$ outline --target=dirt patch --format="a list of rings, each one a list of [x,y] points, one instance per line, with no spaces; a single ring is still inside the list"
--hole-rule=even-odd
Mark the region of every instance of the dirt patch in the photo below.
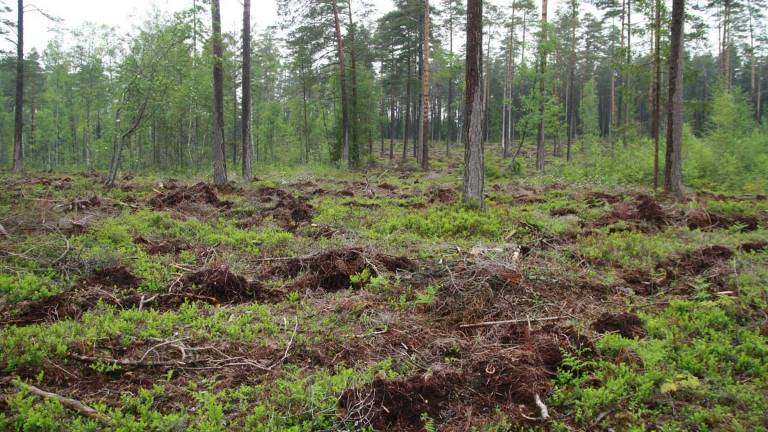
[[[107,288],[137,288],[141,282],[141,280],[130,272],[125,266],[116,266],[95,271],[91,276],[80,282],[80,286],[101,286]]]
[[[578,214],[578,210],[568,207],[561,207],[563,208],[558,208],[550,210],[550,212],[549,212],[551,216],[560,217]]]
[[[291,194],[281,189],[267,187],[263,187],[258,190],[255,198],[257,202],[263,206],[257,214],[240,222],[239,227],[246,228],[261,224],[264,219],[270,218],[281,227],[290,231],[294,231],[301,225],[310,223],[315,212],[314,208],[306,202],[305,198],[298,198]]]
[[[621,313],[615,314],[606,312],[602,315],[593,323],[592,328],[599,333],[617,333],[626,338],[643,338],[646,334],[643,322],[636,314],[630,313]]]
[[[151,255],[175,255],[181,252],[181,251],[190,249],[191,245],[187,242],[179,240],[154,240],[148,239],[142,236],[137,236],[133,239],[135,243],[142,245],[146,252]]]
[[[57,206],[58,209],[65,211],[78,211],[101,207],[102,203],[101,199],[98,196],[94,195],[88,198],[81,198],[75,199],[67,203],[63,204]]]
[[[248,300],[255,300],[264,298],[263,288],[261,284],[257,282],[250,282],[242,276],[232,273],[227,266],[223,265],[214,268],[210,268],[186,275],[181,281],[180,287],[172,287],[171,292],[176,293],[192,294],[198,296],[211,298],[221,303],[242,302]]]
[[[220,200],[213,188],[209,185],[201,182],[191,186],[189,186],[172,181],[162,185],[165,190],[159,192],[149,201],[150,205],[157,209],[174,208],[181,207],[187,205],[203,204],[218,208],[227,208],[232,206],[232,202]]]
[[[430,189],[428,193],[429,202],[433,204],[437,203],[447,205],[451,205],[457,202],[458,198],[458,194],[456,190],[449,188],[445,188],[439,187]]]
[[[425,372],[402,379],[391,380],[377,379],[371,384],[346,390],[339,399],[339,414],[343,419],[362,421],[371,425],[376,430],[423,431],[422,415],[426,413],[439,424],[468,424],[467,407],[471,407],[472,415],[481,415],[501,409],[513,418],[525,421],[520,412],[526,412],[530,417],[539,414],[534,402],[536,396],[545,397],[552,388],[551,379],[562,360],[563,340],[556,335],[544,332],[523,330],[511,337],[520,344],[512,348],[474,346],[475,351],[468,353],[451,364],[435,363]]]
[[[657,229],[666,225],[671,218],[663,208],[650,196],[641,194],[636,196],[634,202],[617,202],[610,211],[594,222],[591,227],[594,228],[611,225],[622,221],[627,223],[631,223],[645,227]]]
[[[708,231],[718,229],[729,228],[736,225],[742,226],[742,231],[754,231],[758,229],[758,220],[753,217],[744,215],[728,216],[711,213],[701,209],[697,209],[690,212],[686,215],[687,225],[690,229],[699,229],[703,231]]]
[[[685,274],[693,275],[702,273],[713,268],[726,264],[728,260],[732,258],[734,254],[732,250],[723,246],[716,245],[705,247],[681,256],[675,260],[668,262],[668,264],[677,263],[677,267]]]
[[[755,242],[745,243],[739,246],[739,250],[749,253],[754,252],[759,252],[763,251],[768,250],[768,241],[764,241],[762,242]]]
[[[361,273],[366,269],[374,276],[385,270],[393,272],[398,270],[415,271],[418,267],[416,263],[405,257],[397,257],[380,254],[368,254],[360,248],[346,248],[327,251],[316,255],[305,257],[291,258],[270,263],[262,272],[262,277],[294,279],[285,287],[290,290],[323,289],[327,291],[335,291],[351,288],[351,276]]]

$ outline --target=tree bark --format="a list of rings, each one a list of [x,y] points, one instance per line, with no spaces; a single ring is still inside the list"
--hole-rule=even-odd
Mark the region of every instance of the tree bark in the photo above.
[[[420,124],[419,144],[420,152],[420,163],[421,169],[425,171],[429,169],[429,146],[430,112],[430,68],[429,64],[430,36],[430,11],[429,0],[423,0],[424,6],[423,16],[422,59],[422,120]]]
[[[211,5],[213,38],[212,42],[213,60],[213,92],[214,96],[212,146],[214,177],[214,184],[221,187],[227,183],[226,162],[225,158],[224,137],[224,105],[223,82],[223,50],[221,32],[221,25],[220,4],[219,0],[212,0]]]
[[[464,132],[465,138],[465,161],[463,185],[464,193],[463,200],[466,205],[480,208],[484,207],[484,155],[483,144],[484,106],[482,85],[483,43],[482,20],[482,0],[468,0],[467,9],[467,22],[465,108]]]
[[[342,158],[349,166],[350,162],[350,127],[349,112],[347,92],[345,62],[344,44],[341,29],[338,8],[336,0],[333,0],[332,4],[334,17],[335,34],[337,47],[337,58],[339,65],[339,76],[341,97],[342,119]]]
[[[567,113],[567,139],[566,160],[570,162],[572,159],[572,143],[575,132],[576,118],[575,111],[576,107],[575,82],[576,56],[576,30],[578,18],[578,10],[576,0],[571,0],[571,12],[572,16],[571,37],[569,65],[569,70],[568,89],[566,97],[568,101],[566,105]]]
[[[685,0],[673,0],[670,47],[668,119],[666,151],[665,182],[665,191],[679,197],[683,194],[682,168],[682,148],[683,116],[682,108],[683,98],[683,44],[684,30]]]
[[[547,40],[547,0],[542,0],[542,17],[541,15],[542,31],[539,52],[540,57],[539,86],[539,121],[536,160],[536,167],[538,172],[544,172],[545,166],[545,124],[544,120],[545,108],[545,89],[546,55],[546,50],[544,46]]]
[[[16,84],[15,89],[15,110],[13,167],[13,173],[18,174],[23,173],[23,110],[24,88],[24,4],[23,0],[18,0],[17,5],[18,9],[17,34]]]
[[[654,54],[653,100],[652,134],[654,142],[654,190],[658,190],[659,178],[659,161],[660,139],[661,115],[661,20],[661,14],[662,0],[655,0],[654,44],[655,45]]]
[[[241,136],[242,146],[242,172],[243,178],[247,181],[252,181],[252,157],[251,124],[252,118],[251,95],[251,20],[250,16],[251,4],[251,0],[244,0],[243,17],[243,32],[242,37],[243,41],[242,64],[242,130]]]

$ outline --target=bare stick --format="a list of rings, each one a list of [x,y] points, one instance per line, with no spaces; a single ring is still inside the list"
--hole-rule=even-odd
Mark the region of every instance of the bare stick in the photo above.
[[[487,326],[501,325],[508,324],[519,324],[523,323],[527,324],[533,322],[537,322],[554,321],[566,318],[562,316],[555,316],[553,317],[533,318],[497,321],[493,321],[483,322],[471,324],[466,324],[460,325],[460,328],[469,328]]]
[[[545,420],[549,419],[549,414],[547,406],[544,404],[539,395],[540,394],[535,394],[535,402],[538,407],[539,407],[541,414],[541,415],[540,419]]]
[[[85,405],[79,401],[53,393],[42,390],[34,386],[25,383],[18,379],[13,382],[19,388],[25,390],[32,394],[47,399],[57,400],[62,405],[83,415],[91,418],[105,422],[109,422],[110,418],[92,408]]]

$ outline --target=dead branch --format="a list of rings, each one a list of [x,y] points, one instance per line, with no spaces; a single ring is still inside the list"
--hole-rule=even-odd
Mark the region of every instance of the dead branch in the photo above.
[[[552,317],[535,318],[525,319],[520,319],[497,321],[490,321],[470,324],[466,324],[460,325],[460,328],[469,328],[487,326],[501,325],[508,324],[516,324],[537,322],[554,321],[567,318],[563,316],[554,316]]]
[[[125,366],[155,367],[160,366],[183,366],[188,364],[180,361],[149,361],[125,359],[117,359],[102,357],[88,356],[71,353],[70,352],[69,357],[86,362],[98,362],[113,363]]]
[[[546,420],[550,418],[547,406],[545,405],[539,395],[540,394],[535,394],[535,402],[538,407],[539,407],[541,414],[541,420]]]
[[[58,401],[62,405],[87,417],[104,422],[109,422],[110,418],[104,414],[101,413],[77,400],[59,395],[54,393],[48,392],[31,385],[24,383],[19,379],[17,379],[12,382],[20,389],[25,390],[34,395],[47,399]]]

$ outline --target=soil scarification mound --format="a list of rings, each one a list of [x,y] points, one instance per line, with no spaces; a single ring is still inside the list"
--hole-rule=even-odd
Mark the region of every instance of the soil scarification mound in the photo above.
[[[417,264],[405,257],[398,257],[379,254],[368,255],[360,248],[346,248],[327,251],[313,256],[292,258],[273,263],[261,273],[263,277],[294,279],[286,286],[289,291],[321,288],[327,291],[336,291],[349,288],[351,284],[351,277],[367,269],[374,275],[384,270],[395,272],[399,270],[413,271],[417,270]]]
[[[606,312],[595,321],[592,326],[595,331],[602,333],[617,333],[626,338],[643,338],[646,334],[643,322],[636,314],[628,313],[621,313],[615,314]]]
[[[760,242],[755,242],[745,243],[739,246],[739,248],[741,251],[749,253],[754,252],[759,252],[763,251],[768,250],[768,241],[764,241]]]
[[[256,198],[259,203],[267,205],[259,211],[259,214],[243,221],[239,225],[242,227],[248,227],[260,224],[264,218],[270,217],[280,226],[290,231],[295,231],[300,225],[310,223],[315,212],[314,208],[310,205],[302,198],[298,198],[291,194],[281,189],[266,187],[262,187],[257,192]]]
[[[134,242],[143,246],[147,253],[151,255],[175,255],[181,252],[181,251],[190,249],[191,245],[185,241],[175,240],[154,240],[148,239],[142,236],[135,236]]]
[[[108,288],[137,288],[141,282],[139,278],[134,275],[124,266],[116,266],[95,271],[89,278],[81,282],[81,286],[100,286]]]
[[[754,231],[758,229],[758,220],[753,217],[744,215],[726,216],[713,213],[701,209],[697,209],[687,213],[687,224],[690,229],[699,229],[705,231],[727,228],[737,225],[742,225],[742,231]]]
[[[241,302],[248,300],[261,299],[265,296],[262,291],[263,287],[257,282],[250,282],[243,277],[232,273],[226,265],[222,265],[214,268],[205,269],[188,275],[181,279],[181,283],[182,293],[211,298],[220,303]],[[172,292],[180,292],[173,288]]]
[[[593,225],[593,227],[601,227],[611,225],[621,221],[638,224],[644,224],[653,228],[660,228],[664,226],[670,218],[663,208],[650,196],[641,194],[637,196],[634,203],[630,202],[621,202],[614,204],[612,210],[598,219]]]
[[[457,201],[458,197],[458,193],[454,189],[438,187],[430,189],[428,193],[429,202],[433,204],[438,203],[448,205],[452,205]]]
[[[557,335],[540,331],[525,330],[511,337],[520,344],[515,348],[495,349],[476,345],[474,352],[466,353],[456,364],[448,365],[441,363],[433,364],[426,373],[414,375],[404,379],[387,380],[378,378],[370,385],[347,389],[339,399],[339,416],[346,420],[355,420],[370,424],[375,430],[423,431],[422,414],[426,413],[438,423],[445,424],[464,414],[467,406],[472,406],[474,414],[489,413],[498,408],[521,420],[519,405],[525,405],[529,415],[537,415],[538,411],[534,404],[536,394],[543,398],[551,389],[550,380],[562,361],[561,349],[566,347]]]
[[[220,200],[212,187],[205,183],[200,182],[192,186],[188,186],[174,182],[170,182],[164,185],[165,191],[159,191],[150,201],[150,205],[157,209],[174,208],[191,204],[203,204],[218,208],[227,208],[232,206],[232,202]]]

